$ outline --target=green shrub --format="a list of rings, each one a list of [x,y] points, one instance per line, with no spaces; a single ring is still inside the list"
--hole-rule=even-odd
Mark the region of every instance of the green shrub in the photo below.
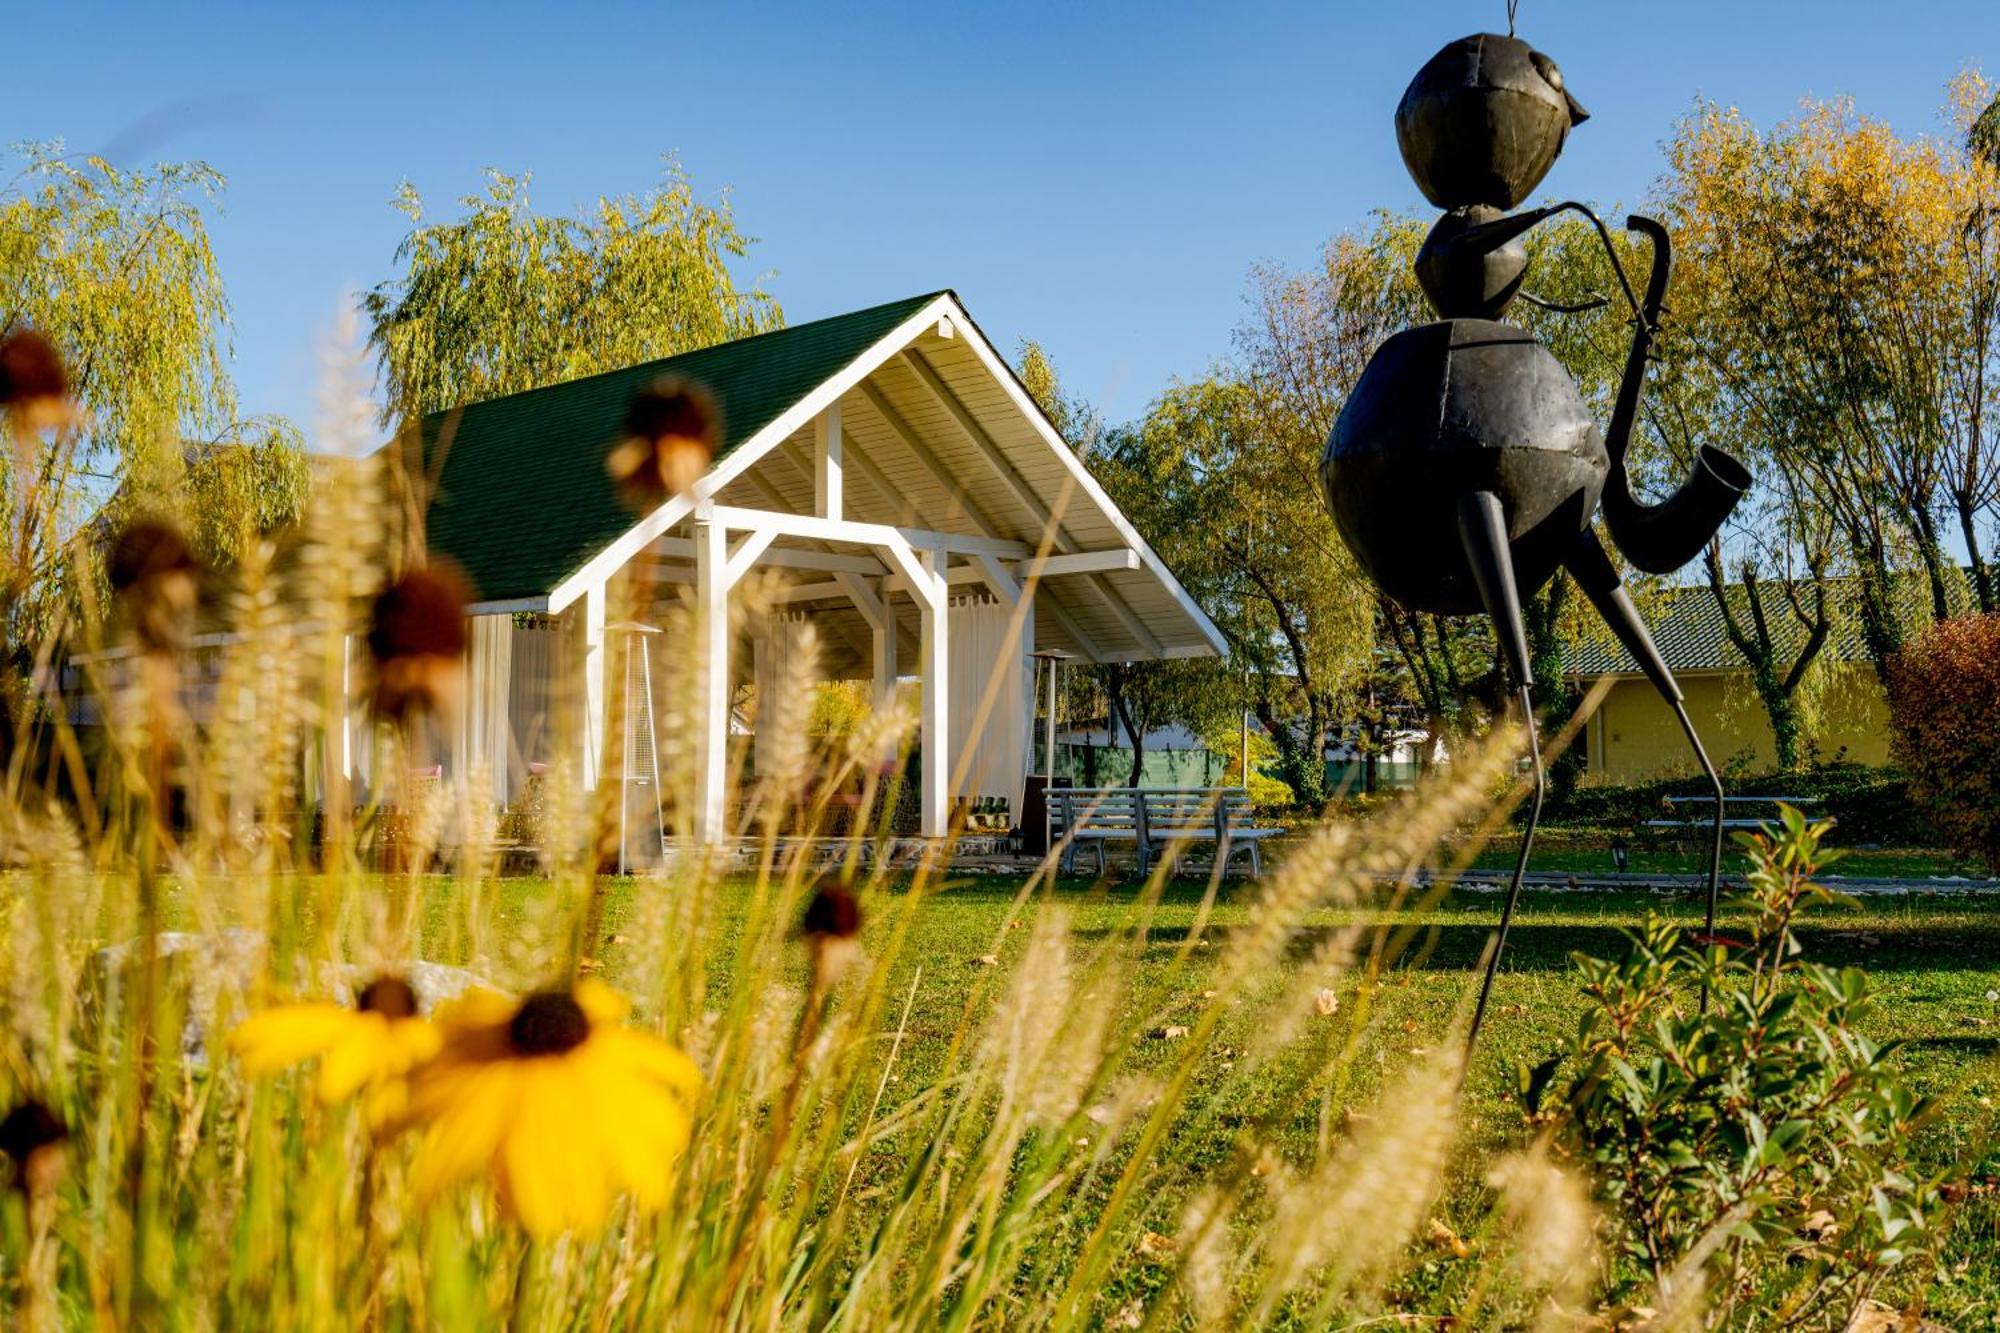
[[[1835,821],[1838,839],[1843,845],[1942,846],[1942,836],[1911,791],[1909,780],[1898,770],[1842,762],[1790,773],[1768,773],[1724,780],[1730,795],[1812,798],[1811,814]],[[1709,791],[1705,778],[1678,777],[1627,785],[1579,787],[1560,802],[1550,801],[1547,816],[1548,824],[1626,830],[1663,815],[1667,796],[1706,796]],[[1674,818],[1692,817],[1685,807],[1675,812]]]
[[[1912,1136],[1931,1105],[1912,1091],[1891,1061],[1893,1046],[1876,1044],[1860,1030],[1870,1003],[1868,979],[1859,968],[1832,969],[1804,960],[1792,927],[1803,904],[1834,898],[1812,878],[1834,855],[1819,846],[1829,827],[1785,807],[1778,836],[1744,837],[1755,863],[1748,882],[1756,923],[1744,941],[1703,941],[1656,917],[1631,934],[1622,958],[1577,957],[1589,1003],[1560,1055],[1523,1075],[1523,1094],[1556,1147],[1592,1173],[1626,1259],[1624,1283],[1662,1305],[1729,1324],[1736,1293],[1755,1288],[1759,1307],[1783,1318],[1823,1320],[1859,1308],[1889,1273],[1928,1254],[1938,1238],[1943,1183],[1911,1165]],[[1565,1067],[1575,1075],[1552,1101],[1542,1094]]]
[[[2000,713],[2000,615],[1973,615],[1935,623],[1914,639],[1891,665],[1888,692],[1892,717],[1894,754],[1911,776],[1913,793],[1954,851],[1981,858],[2000,871],[2000,744],[1995,743],[1994,720]]]

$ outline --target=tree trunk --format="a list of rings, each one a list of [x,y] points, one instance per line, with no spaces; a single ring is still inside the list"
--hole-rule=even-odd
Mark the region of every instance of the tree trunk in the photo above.
[[[1859,615],[1864,642],[1869,651],[1871,662],[1884,689],[1888,689],[1890,664],[1900,652],[1903,640],[1902,626],[1894,604],[1893,579],[1878,557],[1860,575]]]
[[[1278,748],[1280,774],[1300,804],[1318,804],[1324,785],[1324,761],[1320,760],[1318,781],[1305,769],[1299,737],[1293,727],[1279,720],[1269,698],[1259,698],[1254,710],[1259,720]]]
[[[1119,723],[1125,731],[1132,748],[1133,758],[1127,785],[1133,787],[1142,786],[1145,748],[1143,731],[1135,722],[1122,690],[1113,696],[1113,706]]]
[[[1949,590],[1945,577],[1946,564],[1938,534],[1935,519],[1927,505],[1919,505],[1916,510],[1919,555],[1923,562],[1931,596],[1933,617],[1937,622],[1949,619],[1952,613]]]
[[[1980,612],[1990,614],[1996,610],[1992,581],[1978,540],[1976,528],[1977,509],[1968,493],[1955,493],[1954,506],[1958,515],[1972,573],[1973,587]]]

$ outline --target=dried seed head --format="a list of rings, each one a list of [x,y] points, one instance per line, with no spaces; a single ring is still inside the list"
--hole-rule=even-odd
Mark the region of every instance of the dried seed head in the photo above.
[[[356,1006],[360,1011],[378,1013],[388,1019],[394,1020],[414,1017],[418,1011],[418,998],[407,980],[399,976],[383,975],[372,979],[359,994]]]
[[[61,1175],[70,1131],[60,1117],[41,1101],[30,1098],[15,1106],[0,1122],[0,1149],[14,1164],[16,1186],[28,1195],[44,1195],[54,1188]]]
[[[508,1041],[514,1055],[526,1057],[563,1054],[581,1045],[589,1035],[589,1019],[571,993],[565,990],[539,992],[524,1000],[508,1025]]]
[[[621,437],[606,457],[607,470],[626,504],[637,512],[648,512],[688,489],[706,472],[716,453],[720,432],[719,415],[712,397],[701,385],[666,376],[635,396],[628,411]]]
[[[139,518],[125,526],[116,539],[108,561],[108,578],[113,591],[130,615],[134,632],[142,648],[150,654],[172,654],[185,646],[189,620],[199,593],[201,566],[174,525],[157,518]]]
[[[68,377],[58,352],[45,337],[31,329],[22,328],[0,340],[0,407],[28,430],[37,430],[65,423],[72,415]]]
[[[421,713],[442,711],[456,700],[462,657],[467,641],[464,583],[450,566],[436,565],[407,573],[384,588],[374,602],[367,643],[377,672],[376,708],[385,718],[400,719]]]

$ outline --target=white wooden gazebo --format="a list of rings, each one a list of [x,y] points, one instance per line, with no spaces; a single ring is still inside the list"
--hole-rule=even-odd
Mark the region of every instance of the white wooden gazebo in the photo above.
[[[783,653],[769,630],[747,645],[727,630],[732,592],[754,567],[784,571],[777,602],[816,623],[828,678],[872,679],[878,699],[909,675],[920,677],[921,821],[925,836],[943,835],[957,795],[1020,797],[1031,745],[1032,681],[1026,659],[1040,647],[1099,662],[1218,654],[1220,633],[1091,476],[950,291],[800,325],[668,359],[460,408],[425,422],[437,484],[428,521],[430,545],[461,565],[474,585],[470,709],[453,754],[459,764],[488,763],[505,795],[529,762],[573,759],[589,787],[603,764],[607,682],[617,685],[605,628],[615,582],[639,569],[654,583],[692,586],[699,682],[694,828],[704,841],[724,836],[730,704],[735,681]],[[668,374],[705,385],[722,409],[723,438],[713,467],[693,488],[636,520],[614,497],[603,464],[634,393]],[[529,716],[547,700],[546,680],[569,665],[581,669],[581,724],[565,729]],[[993,674],[1002,677],[996,705],[967,756],[969,719]],[[564,729],[581,749],[569,757],[534,752]]]

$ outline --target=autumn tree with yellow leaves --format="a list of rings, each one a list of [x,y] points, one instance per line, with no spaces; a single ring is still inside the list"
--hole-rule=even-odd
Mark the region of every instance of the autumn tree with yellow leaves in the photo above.
[[[2000,326],[2000,175],[1971,132],[1993,90],[1970,74],[1952,84],[1950,134],[1907,138],[1842,101],[1808,102],[1796,118],[1762,132],[1735,110],[1700,103],[1671,137],[1660,200],[1681,261],[1669,304],[1686,337],[1686,400],[1701,404],[1707,421],[1784,484],[1766,494],[1784,502],[1774,518],[1783,525],[1814,510],[1828,518],[1835,539],[1821,575],[1850,575],[1857,592],[1853,608],[1878,671],[1896,654],[1908,632],[1897,586],[1917,577],[1936,620],[1963,609],[1968,599],[1944,527],[1954,522],[1971,568],[1971,598],[1988,611],[1997,599],[1986,557],[2000,486],[1986,408],[2000,382],[1995,336]]]

